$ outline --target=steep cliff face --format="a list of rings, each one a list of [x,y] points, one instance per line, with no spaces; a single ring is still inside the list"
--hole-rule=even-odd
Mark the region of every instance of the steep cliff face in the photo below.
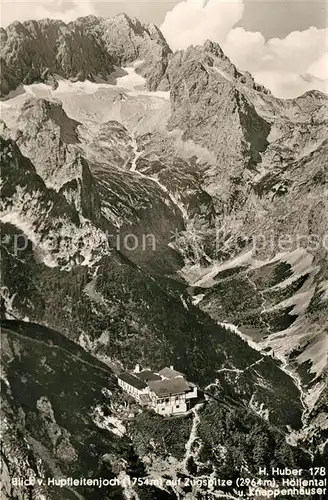
[[[1,72],[0,91],[1,95],[4,96],[8,94],[12,90],[17,88],[20,82],[15,75],[14,71],[11,71],[7,64],[5,59],[1,54],[0,61]],[[0,41],[2,41],[4,37],[3,36],[3,32],[1,27],[0,30]]]
[[[44,180],[47,187],[55,190],[64,195],[67,200],[74,205],[83,217],[99,223],[101,218],[100,201],[88,163],[81,155],[75,146],[80,142],[78,137],[77,130],[79,123],[68,118],[59,101],[48,101],[44,99],[30,99],[25,102],[17,122],[18,129],[22,132],[17,142],[23,154],[32,160],[39,176]]]
[[[138,20],[132,20],[123,14],[107,19],[102,19],[91,16],[66,24],[61,21],[46,19],[39,21],[15,22],[5,29],[1,28],[1,44],[0,55],[3,62],[2,68],[1,95],[6,95],[10,90],[14,90],[19,84],[30,84],[34,82],[40,82],[51,83],[55,88],[58,84],[56,75],[76,80],[93,79],[100,76],[106,80],[116,66],[123,66],[136,60],[143,60],[139,71],[146,76],[149,89],[155,90],[162,79],[166,69],[168,56],[171,52],[163,36],[154,25],[142,25]]]
[[[172,115],[169,121],[169,128],[182,130],[184,140],[190,139],[212,151],[216,157],[216,167],[214,171],[207,172],[212,193],[226,198],[230,196],[230,189],[232,182],[244,175],[246,169],[254,169],[260,160],[260,153],[264,151],[268,144],[267,138],[270,131],[270,124],[257,113],[252,103],[244,93],[240,82],[247,84],[248,80],[241,75],[226,57],[218,45],[207,41],[203,46],[191,47],[185,51],[176,53],[170,62],[167,73],[170,84],[170,90],[172,109]]]
[[[104,233],[100,230],[87,219],[82,219],[74,204],[69,202],[63,194],[47,187],[43,180],[37,173],[30,160],[23,156],[13,140],[1,138],[2,191],[1,212],[1,220],[12,224],[25,233],[34,245],[40,261],[46,262],[50,266],[70,266],[77,262],[82,262],[86,265],[96,259],[104,252],[108,252],[108,242]]]

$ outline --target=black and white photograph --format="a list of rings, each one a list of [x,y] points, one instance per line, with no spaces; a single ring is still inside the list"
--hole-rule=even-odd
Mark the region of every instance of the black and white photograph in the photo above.
[[[1,403],[0,499],[7,500],[324,500],[328,498],[328,15],[326,0],[0,0],[0,217]]]

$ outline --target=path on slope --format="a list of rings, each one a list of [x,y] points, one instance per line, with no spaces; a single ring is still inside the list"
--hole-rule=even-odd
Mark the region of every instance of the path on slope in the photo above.
[[[188,474],[187,465],[189,458],[193,458],[194,459],[196,455],[196,450],[192,451],[193,446],[198,437],[197,435],[197,431],[200,421],[200,417],[198,412],[204,403],[199,403],[194,406],[191,411],[193,414],[193,422],[188,441],[185,445],[185,453],[184,458],[182,462],[182,467]]]

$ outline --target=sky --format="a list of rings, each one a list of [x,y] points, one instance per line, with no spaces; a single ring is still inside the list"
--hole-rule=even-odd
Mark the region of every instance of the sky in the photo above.
[[[91,14],[107,17],[122,12],[137,17],[144,22],[153,22],[160,27],[169,44],[173,50],[182,49],[190,45],[201,44],[207,39],[219,42],[225,52],[239,69],[250,71],[258,83],[265,84],[277,97],[295,97],[312,88],[328,92],[328,55],[327,8],[325,0],[166,0],[131,0],[127,2],[122,0],[111,1],[83,0],[38,0],[33,2],[24,0],[0,0],[1,25],[6,26],[15,20],[39,19],[45,17],[59,18],[67,22],[81,16]]]

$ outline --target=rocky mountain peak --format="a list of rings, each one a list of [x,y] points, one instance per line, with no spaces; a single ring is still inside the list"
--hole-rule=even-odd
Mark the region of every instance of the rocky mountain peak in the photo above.
[[[203,48],[205,52],[209,52],[216,56],[216,57],[220,57],[224,59],[228,59],[226,55],[224,53],[219,43],[211,41],[212,40],[208,39],[204,42]]]
[[[291,101],[299,108],[300,112],[306,116],[309,115],[314,115],[322,110],[323,117],[321,118],[327,119],[328,113],[328,95],[324,93],[317,90],[311,90],[306,92],[300,96],[291,100],[287,100],[287,103]]]
[[[5,95],[20,84],[30,84],[34,82],[42,82],[49,83],[49,73],[54,80],[56,74],[64,78],[81,80],[93,78],[99,76],[106,79],[117,66],[127,65],[137,60],[143,60],[142,66],[138,70],[146,77],[148,89],[155,90],[162,79],[166,69],[168,57],[171,51],[159,29],[152,25],[143,25],[137,20],[133,20],[124,14],[105,19],[92,16],[82,17],[73,22],[66,24],[61,21],[45,19],[38,21],[16,22],[1,31],[1,41],[0,56],[2,63],[2,74],[0,86],[0,94]]]
[[[240,72],[224,52],[219,44],[208,39],[204,43],[203,45],[191,46],[187,49],[183,51],[179,51],[175,56],[180,53],[180,58],[185,61],[190,60],[196,61],[199,64],[204,64],[204,65],[214,69],[221,77],[236,85],[243,85],[260,92],[271,95],[270,91],[261,85],[257,84],[252,76],[249,72]]]

